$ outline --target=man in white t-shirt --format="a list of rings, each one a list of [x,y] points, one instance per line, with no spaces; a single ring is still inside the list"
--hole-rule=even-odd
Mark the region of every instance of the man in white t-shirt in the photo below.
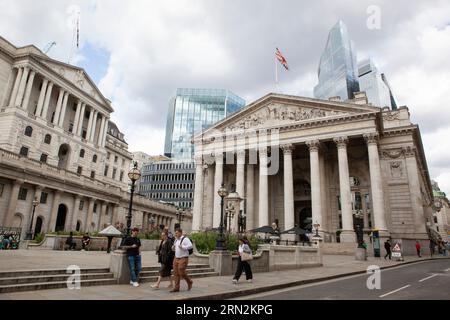
[[[188,290],[191,290],[193,282],[188,276],[186,272],[186,269],[188,265],[189,254],[189,250],[193,249],[193,245],[189,238],[182,235],[182,229],[177,229],[175,232],[175,241],[172,250],[175,251],[175,257],[173,263],[173,272],[175,280],[175,286],[170,292],[180,292],[180,282],[181,278],[185,279],[188,286]]]

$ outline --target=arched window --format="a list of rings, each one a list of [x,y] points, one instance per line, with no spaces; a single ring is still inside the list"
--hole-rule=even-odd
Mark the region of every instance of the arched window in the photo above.
[[[32,136],[33,128],[31,126],[27,126],[25,130],[25,134],[24,132],[25,135],[30,137]]]
[[[85,150],[83,149],[81,149],[80,152],[79,156],[81,157],[79,158],[84,158],[85,154]]]
[[[92,158],[93,163],[96,163],[97,161],[97,155],[93,155],[93,160]]]
[[[51,143],[51,136],[50,134],[46,134],[44,138],[44,143],[49,144]]]

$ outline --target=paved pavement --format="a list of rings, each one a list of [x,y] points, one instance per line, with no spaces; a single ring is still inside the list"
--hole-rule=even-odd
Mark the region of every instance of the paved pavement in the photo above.
[[[271,291],[245,297],[249,300],[259,299],[270,300],[304,300],[308,299],[317,300],[390,300],[394,299],[409,300],[419,299],[424,300],[432,299],[437,300],[450,300],[450,259],[438,259],[436,260],[430,260],[417,263],[404,265],[393,268],[382,270],[380,280],[380,289],[369,290],[366,285],[368,277],[367,274],[348,277],[285,289]]]
[[[370,257],[368,261],[357,261],[351,256],[326,255],[323,259],[324,267],[319,267],[261,273],[255,273],[253,283],[242,281],[236,285],[231,283],[232,276],[223,276],[194,279],[194,285],[192,291],[186,291],[186,283],[182,283],[181,292],[171,294],[167,288],[153,290],[148,282],[136,288],[129,285],[119,285],[84,287],[78,290],[61,289],[41,290],[29,292],[20,292],[0,294],[1,300],[17,299],[72,300],[109,300],[113,299],[122,300],[132,299],[145,300],[208,299],[226,299],[292,286],[323,280],[328,277],[337,277],[354,272],[365,272],[368,266],[375,264],[381,267],[395,266],[401,263],[399,262]],[[54,267],[64,267],[76,261],[80,266],[92,259],[98,267],[108,266],[108,255],[102,253],[86,252],[79,252],[39,251],[44,257],[37,258],[40,263],[32,264],[33,258],[23,253],[8,256],[0,254],[0,268],[6,265],[10,268],[19,269],[12,266],[19,257],[15,255],[23,255],[30,263],[27,268],[20,264],[21,269],[40,268],[48,264]],[[144,252],[144,265],[155,265],[156,259],[153,252]],[[418,257],[405,257],[405,262],[418,261]],[[5,257],[13,257],[10,261],[5,261]],[[53,261],[44,261],[51,256]],[[168,284],[163,282],[161,287]]]

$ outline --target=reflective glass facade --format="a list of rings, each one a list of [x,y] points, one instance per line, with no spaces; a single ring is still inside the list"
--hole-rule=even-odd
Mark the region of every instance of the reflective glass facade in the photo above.
[[[189,89],[181,88],[176,91],[175,97],[170,100],[166,129],[165,148],[165,155],[175,159],[192,159],[194,152],[194,145],[190,142],[193,135],[206,129],[212,125],[245,106],[245,101],[241,98],[227,90],[219,89]]]
[[[392,105],[391,95],[392,96],[388,83],[384,81],[385,77],[382,77],[378,70],[371,59],[360,61],[358,65],[359,80],[360,90],[365,91],[368,99],[368,102],[375,106],[382,107],[388,106],[393,109],[396,109],[395,101]]]
[[[354,92],[360,91],[358,81],[356,53],[353,42],[349,38],[346,26],[341,20],[330,31],[324,52],[322,54],[319,65],[318,74],[319,83],[314,87],[314,97],[321,99],[327,99],[331,97],[338,96],[343,100],[352,99]]]

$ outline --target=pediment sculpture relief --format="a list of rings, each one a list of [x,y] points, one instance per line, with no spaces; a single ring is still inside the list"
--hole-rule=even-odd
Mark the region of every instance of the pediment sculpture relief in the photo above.
[[[247,129],[259,126],[271,120],[291,122],[294,122],[314,119],[331,116],[345,114],[344,112],[330,110],[326,110],[314,108],[300,107],[290,106],[279,104],[272,104],[249,115],[242,120],[234,124],[229,127],[230,130]]]

